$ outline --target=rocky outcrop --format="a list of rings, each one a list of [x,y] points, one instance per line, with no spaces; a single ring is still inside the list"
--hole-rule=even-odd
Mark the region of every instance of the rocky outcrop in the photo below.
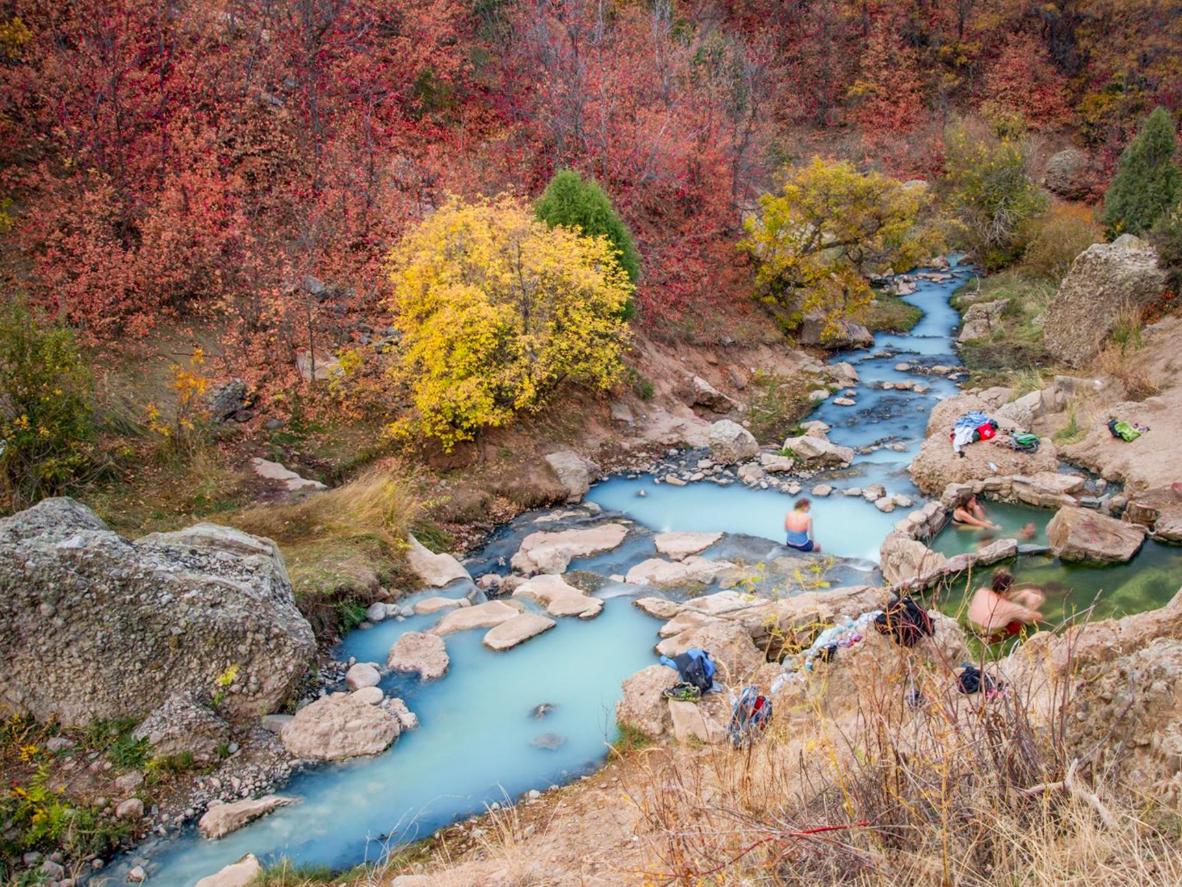
[[[1072,366],[1083,366],[1094,357],[1122,314],[1126,312],[1137,312],[1160,297],[1166,285],[1165,274],[1158,268],[1156,251],[1147,243],[1127,234],[1112,243],[1095,243],[1076,258],[1047,312],[1044,329],[1046,348],[1060,360]]]
[[[327,489],[326,485],[316,480],[305,478],[277,462],[266,460],[259,457],[251,459],[252,469],[256,475],[265,480],[272,482],[288,492],[313,492]]]
[[[263,871],[261,864],[253,854],[247,854],[235,863],[224,867],[216,873],[202,878],[195,883],[194,887],[248,887],[256,881]]]
[[[565,449],[544,456],[546,461],[566,491],[568,502],[578,502],[586,495],[592,482],[599,473],[599,465],[585,459],[572,450]]]
[[[413,612],[417,615],[426,615],[456,608],[470,606],[471,602],[466,598],[451,598],[436,596],[427,598],[417,601],[413,606]]]
[[[731,716],[731,709],[721,695],[713,694],[696,701],[668,700],[667,705],[670,717],[670,727],[674,739],[679,742],[695,741],[704,744],[718,744],[728,739],[728,727]]]
[[[801,466],[809,468],[828,467],[845,467],[852,461],[854,454],[852,448],[840,446],[829,441],[827,437],[810,434],[800,436],[790,437],[783,442],[783,452],[790,454],[795,462]]]
[[[357,662],[348,669],[345,678],[346,686],[351,690],[356,690],[375,687],[380,683],[381,676],[376,664]]]
[[[71,499],[49,499],[0,522],[0,631],[5,651],[5,668],[0,671],[0,708],[73,726],[97,719],[141,717],[176,696],[211,694],[219,676],[235,665],[238,674],[220,710],[230,718],[253,717],[273,710],[291,694],[312,661],[316,646],[312,629],[296,607],[284,562],[274,542],[208,523],[177,533],[154,534],[132,543],[111,532],[93,512]]]
[[[1068,506],[1060,509],[1048,524],[1046,530],[1049,543],[1058,557],[1065,562],[1114,563],[1127,562],[1135,555],[1144,540],[1145,532],[1143,527],[1118,520],[1090,509]]]
[[[677,670],[661,665],[651,665],[627,678],[622,684],[622,695],[616,706],[616,720],[622,726],[652,737],[661,736],[670,726],[670,716],[666,698],[662,694],[679,681]]]
[[[681,607],[678,602],[658,597],[642,597],[633,600],[633,605],[648,615],[661,619],[667,620],[673,618]]]
[[[864,325],[850,321],[840,321],[835,330],[824,315],[817,312],[805,315],[798,332],[798,343],[804,346],[837,349],[870,347],[873,343],[873,336]]]
[[[674,560],[681,560],[690,555],[696,554],[715,544],[722,537],[722,533],[702,532],[667,532],[657,534],[654,538],[654,544],[657,552]]]
[[[1008,304],[1008,300],[1003,299],[993,301],[973,303],[967,310],[963,316],[961,330],[957,340],[962,343],[986,338],[999,328],[1002,315]]]
[[[661,641],[657,646],[658,653],[671,658],[691,648],[698,648],[708,651],[718,664],[722,673],[719,677],[727,683],[738,683],[767,661],[767,657],[755,646],[749,629],[740,622],[707,617],[701,624]]]
[[[420,543],[412,534],[408,536],[407,564],[426,586],[443,587],[460,580],[471,580],[469,573],[455,557],[449,554],[432,552]]]
[[[230,740],[229,725],[207,705],[201,703],[190,695],[183,694],[172,698],[151,713],[137,727],[133,733],[135,739],[146,740],[154,757],[171,758],[190,756],[193,762],[200,765],[209,764],[219,760],[219,752]]]
[[[553,616],[576,616],[584,619],[596,617],[603,609],[603,601],[591,596],[568,584],[562,577],[551,574],[543,574],[529,579],[513,591],[513,597],[521,597],[530,598],[546,608],[547,612]]]
[[[614,549],[622,543],[627,533],[627,527],[617,523],[609,523],[591,527],[565,530],[554,532],[532,532],[523,539],[517,553],[512,556],[511,563],[513,568],[527,574],[542,573],[558,574],[564,572],[572,559],[591,555]]]
[[[1077,148],[1071,147],[1055,153],[1048,159],[1043,180],[1044,185],[1051,193],[1068,200],[1078,200],[1088,196],[1095,183],[1095,171],[1087,154]]]
[[[555,627],[557,623],[553,620],[534,613],[521,613],[489,630],[482,639],[483,644],[493,650],[501,651],[513,648],[523,642]]]
[[[296,758],[308,760],[339,760],[352,757],[374,755],[386,749],[399,736],[400,724],[397,718],[382,708],[352,699],[346,694],[334,694],[316,700],[298,711],[292,720],[283,727],[280,736],[287,751]]]
[[[735,464],[758,456],[759,446],[752,434],[736,422],[729,420],[721,420],[712,424],[707,431],[707,444],[714,462],[725,465]]]
[[[211,840],[218,839],[275,810],[296,803],[295,798],[272,795],[266,795],[259,798],[245,799],[231,803],[213,802],[198,822],[198,828],[203,838]]]
[[[436,634],[417,632],[407,632],[400,636],[388,653],[387,668],[397,672],[417,672],[424,681],[438,679],[446,673],[449,666],[449,658],[443,638]]]
[[[480,628],[492,628],[522,613],[520,604],[512,605],[506,601],[494,600],[477,605],[448,612],[432,630],[433,634],[441,636],[456,632]]]
[[[692,376],[683,387],[682,394],[689,406],[702,407],[716,413],[726,413],[733,409],[735,405],[731,399],[719,391],[706,380],[698,376]]]
[[[947,558],[943,555],[931,550],[924,544],[899,532],[891,532],[883,542],[880,548],[880,562],[884,580],[891,585],[917,579],[926,582],[929,577],[943,574],[947,568]]]
[[[958,456],[953,450],[947,431],[927,437],[908,470],[917,487],[928,495],[938,495],[950,484],[959,484],[1001,476],[1026,475],[1042,472],[1054,472],[1058,466],[1058,450],[1049,439],[1043,439],[1038,451],[1034,453],[1016,451],[1007,446],[984,442],[971,444],[962,449],[964,456]]]

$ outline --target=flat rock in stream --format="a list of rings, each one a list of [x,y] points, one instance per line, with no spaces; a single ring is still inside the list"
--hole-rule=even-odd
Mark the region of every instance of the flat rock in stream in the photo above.
[[[356,701],[343,694],[335,694],[317,700],[299,710],[291,721],[282,728],[281,737],[284,746],[293,757],[308,760],[339,760],[352,757],[374,755],[384,751],[400,734],[399,720],[380,707]]]
[[[451,598],[439,596],[432,596],[416,602],[413,606],[413,612],[417,615],[427,615],[446,610],[470,606],[472,602],[465,598]]]
[[[255,882],[263,870],[257,858],[252,854],[248,853],[236,862],[226,866],[215,873],[204,877],[197,881],[194,887],[247,887]]]
[[[1046,526],[1047,539],[1056,555],[1063,561],[1093,563],[1117,563],[1130,561],[1142,545],[1145,535],[1144,527],[1118,520],[1090,509],[1068,506],[1060,509]]]
[[[508,650],[538,635],[555,627],[557,623],[553,620],[535,613],[521,613],[501,623],[487,632],[482,641],[485,646],[497,651]]]
[[[661,587],[710,584],[724,574],[733,569],[735,565],[726,561],[713,561],[697,556],[691,556],[681,561],[669,561],[658,558],[648,559],[632,567],[626,575],[626,583],[634,585],[651,585]]]
[[[266,795],[262,797],[246,799],[230,803],[213,802],[199,821],[198,828],[204,838],[214,840],[232,832],[276,809],[294,804],[298,801],[294,798],[275,795]]]
[[[658,597],[644,597],[633,600],[633,605],[648,615],[660,619],[672,619],[678,612],[681,606],[678,602]]]
[[[520,604],[515,606],[505,601],[494,600],[473,606],[450,611],[441,620],[430,632],[436,635],[443,636],[454,632],[482,628],[492,628],[521,614]]]
[[[654,544],[657,552],[675,560],[681,560],[690,555],[699,553],[717,542],[722,537],[722,533],[712,532],[666,532],[657,534],[654,538]]]
[[[514,590],[512,596],[532,599],[546,608],[547,612],[553,616],[576,616],[583,619],[594,618],[603,610],[603,601],[586,594],[568,583],[560,576],[552,574],[543,574],[529,579]]]
[[[591,555],[611,550],[619,546],[627,534],[627,527],[618,523],[607,523],[596,526],[551,532],[537,532],[527,535],[522,541],[518,551],[510,560],[513,568],[527,574],[564,572],[572,559]]]
[[[437,679],[445,674],[449,666],[449,658],[443,638],[437,634],[418,632],[407,632],[400,636],[388,653],[387,668],[397,672],[417,672],[424,681]]]

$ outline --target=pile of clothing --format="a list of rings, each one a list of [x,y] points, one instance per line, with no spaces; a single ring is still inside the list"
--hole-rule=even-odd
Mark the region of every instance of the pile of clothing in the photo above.
[[[822,631],[808,648],[796,656],[786,660],[783,665],[783,672],[774,679],[770,690],[773,695],[794,679],[803,679],[804,673],[813,671],[815,661],[830,662],[840,649],[851,647],[862,641],[866,633],[883,611],[875,610],[860,615],[856,618],[845,616],[841,617],[836,624]]]
[[[1131,442],[1150,430],[1149,427],[1138,423],[1132,423],[1114,418],[1109,420],[1107,426],[1112,436],[1120,439],[1126,442]]]
[[[962,415],[955,422],[950,436],[954,452],[959,456],[963,456],[963,447],[980,440],[989,440],[996,436],[998,429],[998,422],[981,412],[974,411]]]

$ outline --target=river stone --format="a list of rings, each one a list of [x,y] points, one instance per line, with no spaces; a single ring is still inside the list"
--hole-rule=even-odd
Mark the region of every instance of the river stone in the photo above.
[[[696,612],[711,616],[719,616],[748,608],[755,605],[759,601],[750,594],[732,589],[728,589],[699,597],[693,598],[683,604],[681,608],[683,612]]]
[[[1141,547],[1145,534],[1143,527],[1124,522],[1092,510],[1067,505],[1059,510],[1046,527],[1048,541],[1058,557],[1065,562],[1116,563],[1129,561]]]
[[[238,676],[220,711],[230,718],[252,718],[276,708],[297,688],[316,652],[314,632],[296,607],[283,559],[274,542],[214,524],[201,524],[177,533],[154,534],[132,543],[111,532],[91,510],[69,498],[52,498],[0,521],[0,628],[6,665],[0,671],[0,699],[7,711],[69,726],[84,725],[96,719],[141,718],[176,695],[210,692],[229,665],[237,665]]]
[[[380,682],[381,676],[377,666],[371,663],[356,663],[348,669],[345,678],[346,686],[351,690],[376,687]]]
[[[807,434],[788,438],[783,443],[783,451],[792,453],[796,461],[809,468],[822,467],[844,467],[850,464],[854,456],[853,450],[833,443],[824,437]]]
[[[385,700],[381,706],[398,719],[402,732],[417,729],[419,722],[417,715],[410,711],[405,702],[399,698],[392,698]]]
[[[154,757],[167,758],[188,755],[198,764],[214,763],[219,757],[219,749],[230,741],[230,730],[226,722],[207,706],[188,694],[178,694],[155,710],[137,726],[132,735],[134,739],[147,741]]]
[[[657,552],[675,560],[680,560],[690,555],[699,553],[717,542],[722,537],[722,533],[700,532],[667,532],[657,534],[654,538],[654,544]]]
[[[727,413],[734,407],[734,402],[728,397],[719,391],[705,379],[695,375],[682,387],[682,396],[690,406],[697,406],[704,407],[716,413]]]
[[[282,729],[281,738],[286,750],[296,758],[311,760],[338,760],[352,757],[378,754],[389,746],[400,733],[398,719],[380,707],[357,702],[344,695],[333,695],[318,699],[297,712],[292,721]]]
[[[824,313],[814,312],[805,315],[798,332],[798,343],[803,346],[822,347],[833,350],[868,347],[873,344],[873,336],[864,325],[850,321],[838,321],[836,327]]]
[[[266,795],[259,798],[241,800],[231,803],[213,802],[199,821],[198,828],[203,837],[210,840],[217,839],[238,829],[250,822],[279,808],[291,805],[297,802],[295,798],[272,795]]]
[[[633,605],[648,615],[660,619],[669,620],[676,615],[681,606],[677,602],[657,597],[641,597],[633,600]]]
[[[408,535],[409,548],[406,555],[408,566],[427,585],[433,587],[444,587],[455,581],[472,579],[468,572],[455,557],[449,554],[435,554],[420,543],[413,535]]]
[[[545,456],[546,461],[566,491],[568,502],[576,502],[582,499],[589,489],[591,483],[599,472],[599,466],[581,456],[572,450],[566,449]]]
[[[1124,235],[1112,243],[1095,243],[1077,256],[1046,313],[1044,334],[1047,351],[1069,366],[1084,366],[1097,354],[1122,313],[1130,310],[1137,311],[1159,298],[1166,287],[1166,274],[1159,268],[1157,253],[1151,245],[1135,237]]]
[[[749,431],[734,421],[724,419],[711,424],[707,431],[707,444],[714,462],[724,465],[732,465],[756,457],[759,452],[759,445]]]
[[[507,602],[499,600],[488,601],[488,602],[448,612],[431,631],[434,635],[443,636],[454,632],[481,628],[492,628],[521,614],[520,605],[514,606]]]
[[[247,854],[235,863],[224,867],[214,874],[204,877],[197,881],[194,887],[247,887],[255,882],[262,873],[263,869],[256,857],[252,854]]]
[[[513,591],[512,596],[530,598],[546,608],[549,614],[555,616],[576,616],[584,619],[596,617],[603,609],[603,601],[591,596],[568,584],[562,577],[551,574],[543,574],[529,579]]]
[[[669,710],[663,692],[678,683],[679,677],[677,670],[661,665],[652,665],[625,679],[622,686],[622,694],[616,706],[616,720],[623,727],[632,729],[651,737],[658,737],[668,730],[670,722]]]
[[[450,598],[438,596],[434,596],[417,601],[413,606],[413,612],[418,615],[426,615],[455,608],[471,606],[471,602],[466,598]]]
[[[628,584],[664,587],[705,584],[711,583],[722,574],[734,568],[734,564],[726,561],[715,561],[696,556],[690,556],[681,561],[669,561],[658,558],[652,558],[635,565],[628,571],[625,580]]]
[[[533,747],[546,750],[556,750],[566,743],[566,737],[556,733],[544,733],[534,738],[530,743]]]
[[[760,466],[765,472],[772,473],[790,472],[794,470],[796,463],[793,458],[775,453],[760,453]]]
[[[132,797],[119,803],[115,809],[115,816],[119,819],[135,819],[142,818],[144,814],[144,804],[141,799]]]
[[[985,302],[978,302],[971,305],[962,317],[962,327],[957,341],[961,343],[982,339],[987,337],[1000,327],[1002,315],[1010,302],[1006,299],[1001,299]]]
[[[534,613],[519,613],[512,618],[501,623],[490,630],[484,635],[483,644],[493,650],[500,651],[510,649],[531,638],[553,628],[557,623],[553,620]]]
[[[363,704],[376,705],[381,703],[385,697],[381,688],[377,686],[370,686],[356,690],[349,694],[349,700]]]
[[[407,632],[401,635],[388,652],[387,669],[398,672],[418,672],[422,680],[433,680],[442,677],[449,667],[449,658],[443,638],[435,634],[419,632]]]
[[[607,523],[591,527],[549,532],[542,531],[528,534],[522,541],[518,551],[510,560],[513,568],[527,574],[564,572],[573,558],[587,556],[614,549],[622,543],[627,533],[627,527],[618,523]]]

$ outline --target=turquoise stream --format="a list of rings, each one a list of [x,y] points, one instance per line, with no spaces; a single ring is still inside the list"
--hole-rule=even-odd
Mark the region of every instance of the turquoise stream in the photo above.
[[[655,483],[648,477],[609,480],[594,487],[587,499],[636,523],[618,550],[570,564],[572,568],[604,576],[605,611],[594,620],[560,619],[556,628],[506,653],[493,653],[481,645],[481,630],[451,634],[446,640],[452,668],[443,679],[426,685],[407,677],[387,677],[382,688],[403,698],[422,723],[377,757],[312,768],[295,776],[280,792],[300,800],[218,841],[203,841],[190,826],[171,838],[137,848],[135,855],[149,858],[150,884],[189,885],[251,851],[267,865],[286,857],[296,864],[340,868],[380,859],[388,849],[425,836],[440,827],[527,792],[570,781],[600,765],[615,734],[614,709],[622,679],[655,660],[656,622],[630,604],[641,590],[605,579],[654,554],[651,533],[663,530],[715,530],[733,534],[704,554],[750,563],[782,556],[782,520],[793,496],[705,482],[679,487]],[[955,392],[955,385],[944,377],[896,371],[895,364],[956,366],[951,337],[959,318],[948,302],[951,291],[972,272],[956,267],[952,281],[922,282],[908,301],[924,309],[924,317],[909,335],[879,334],[872,351],[838,356],[854,363],[860,375],[853,408],[823,402],[813,415],[832,425],[831,440],[863,450],[849,469],[815,478],[839,489],[877,483],[922,503],[905,470],[922,441],[928,414],[936,401]],[[871,581],[879,544],[905,510],[885,515],[862,499],[838,494],[814,501],[816,533],[826,552],[854,560],[839,562],[830,575],[835,584]],[[1131,609],[1151,605],[1179,583],[1177,550],[1151,545],[1139,559],[1156,578],[1142,582],[1139,570],[1130,566],[1104,571],[1075,571],[1044,559],[1024,559],[1021,577],[1084,589],[1077,594],[1056,589],[1063,611],[1098,588],[1129,587]],[[573,514],[539,513],[524,515],[496,533],[467,563],[473,575],[502,571],[525,534],[598,520],[582,508]],[[337,657],[382,663],[400,633],[427,628],[438,617],[424,616],[353,631],[341,644]],[[926,394],[881,389],[877,383],[911,378],[930,386]],[[120,883],[129,863],[126,858],[110,871]],[[532,717],[536,705],[555,706],[545,718]],[[460,597],[467,589],[459,586],[443,593]]]

